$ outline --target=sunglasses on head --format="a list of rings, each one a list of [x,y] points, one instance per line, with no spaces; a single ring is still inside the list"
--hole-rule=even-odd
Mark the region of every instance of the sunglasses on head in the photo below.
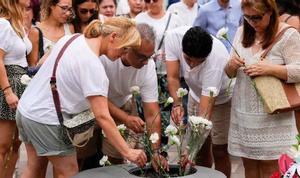
[[[94,14],[96,10],[94,9],[78,8],[80,9],[78,9],[81,14],[87,14],[89,11],[90,14]]]
[[[144,0],[146,4],[147,3],[152,3],[150,2],[155,3],[159,1],[157,0]]]
[[[245,20],[249,22],[249,21],[253,22],[257,23],[255,22],[260,22],[263,18],[265,14],[259,15],[247,15],[245,14],[243,15]]]

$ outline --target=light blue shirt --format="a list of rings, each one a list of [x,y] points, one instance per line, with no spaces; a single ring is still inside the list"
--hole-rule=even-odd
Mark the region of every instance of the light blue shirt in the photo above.
[[[232,42],[236,31],[239,26],[241,25],[242,21],[242,12],[240,2],[240,0],[230,0],[229,5],[226,9],[222,8],[219,4],[217,0],[213,0],[199,7],[201,8],[198,10],[198,14],[195,20],[193,25],[195,26],[199,26],[206,30],[211,34],[215,36],[220,28],[225,27],[229,28],[228,29],[228,37],[230,41],[231,42]],[[223,43],[226,47],[228,51],[232,50],[230,45],[226,40],[222,40]]]

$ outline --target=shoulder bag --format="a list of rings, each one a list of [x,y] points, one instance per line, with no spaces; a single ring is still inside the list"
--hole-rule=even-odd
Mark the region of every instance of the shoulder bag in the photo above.
[[[267,113],[272,114],[286,112],[299,109],[300,107],[300,83],[288,83],[273,76],[258,76],[253,79],[255,87],[263,102]],[[265,58],[268,53],[272,48],[276,42],[278,42],[287,29],[292,28],[290,25],[281,31],[275,38],[273,42],[264,52],[261,56],[261,60],[265,60]]]
[[[58,64],[58,63],[67,47],[78,37],[80,36],[80,34],[76,34],[68,40],[59,53],[56,59],[53,69],[52,76],[50,82],[55,108],[59,121],[60,124],[62,128],[63,139],[66,144],[71,144],[77,147],[82,147],[86,145],[91,137],[93,136],[95,121],[93,113],[89,110],[86,110],[77,114],[67,115],[68,114],[63,114],[61,110],[61,106],[59,96],[59,94],[57,90],[56,79],[56,71]],[[64,119],[64,117],[69,117],[69,119]]]

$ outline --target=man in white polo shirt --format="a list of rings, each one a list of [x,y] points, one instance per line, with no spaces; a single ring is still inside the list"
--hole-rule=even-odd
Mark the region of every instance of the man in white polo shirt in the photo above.
[[[110,112],[117,124],[125,124],[130,129],[136,133],[144,133],[144,121],[138,116],[131,115],[130,111],[133,103],[131,103],[132,92],[130,87],[137,86],[140,88],[140,94],[143,104],[143,111],[147,130],[152,133],[157,132],[160,137],[161,133],[161,124],[160,111],[158,103],[158,95],[156,71],[154,61],[150,59],[154,52],[155,42],[155,36],[152,28],[146,24],[138,24],[137,28],[141,35],[142,41],[139,49],[128,49],[127,53],[122,56],[120,60],[112,61],[103,56],[101,60],[106,72],[108,78],[110,82],[108,95]],[[122,163],[123,159],[119,153],[104,139],[102,150],[102,152],[110,157],[110,159],[116,163]],[[151,146],[154,151],[154,155],[152,159],[152,163],[159,161],[164,168],[168,168],[167,160],[158,153],[160,146],[160,140]],[[155,165],[154,164],[155,169],[159,168]],[[157,161],[153,161],[154,158]]]
[[[224,45],[218,40],[199,27],[182,26],[168,32],[165,43],[167,66],[168,86],[170,94],[174,99],[173,109],[171,115],[173,120],[177,125],[181,120],[184,112],[179,99],[176,94],[176,92],[180,86],[179,81],[180,71],[184,77],[186,82],[190,89],[188,101],[188,115],[195,115],[205,117],[213,122],[213,127],[211,133],[211,137],[208,138],[197,156],[196,164],[208,167],[212,167],[212,159],[210,155],[213,154],[216,169],[222,172],[228,177],[230,177],[231,166],[227,150],[227,141],[230,117],[230,111],[231,89],[227,90],[230,80],[224,72],[224,68],[227,62],[229,55]],[[215,87],[217,90],[213,99],[210,99],[210,94],[209,87]],[[212,153],[211,150],[211,139],[212,141]]]

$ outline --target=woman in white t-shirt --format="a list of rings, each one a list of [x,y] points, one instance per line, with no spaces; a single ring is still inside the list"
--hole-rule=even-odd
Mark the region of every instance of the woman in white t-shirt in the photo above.
[[[0,88],[1,86],[0,95],[0,128],[1,132],[0,139],[0,177],[11,178],[13,174],[18,156],[18,150],[21,142],[18,139],[18,132],[16,128],[15,115],[16,114],[15,110],[18,104],[19,99],[25,89],[25,85],[21,84],[21,76],[26,73],[27,62],[25,54],[31,52],[31,44],[26,35],[23,24],[23,18],[25,7],[30,5],[30,0],[1,0],[0,3]]]
[[[107,20],[103,23],[98,20],[92,21],[90,25],[85,29],[84,34],[75,39],[66,49],[58,65],[56,74],[57,88],[63,113],[70,114],[79,113],[90,108],[93,112],[98,123],[107,137],[116,148],[124,157],[140,166],[144,165],[146,161],[145,153],[141,150],[130,149],[118,131],[114,122],[109,113],[107,102],[107,97],[109,81],[106,76],[105,71],[99,58],[100,55],[106,55],[111,59],[115,59],[119,58],[127,47],[138,47],[141,41],[140,36],[132,21],[123,17],[114,17]],[[21,140],[25,142],[28,158],[28,164],[23,177],[38,177],[39,161],[46,157],[53,165],[54,171],[57,177],[70,177],[74,175],[78,172],[78,168],[75,150],[73,146],[62,141],[61,129],[55,108],[50,86],[50,79],[56,58],[59,52],[65,44],[70,38],[70,36],[65,36],[54,47],[47,59],[30,83],[22,96],[18,107],[17,122]]]

